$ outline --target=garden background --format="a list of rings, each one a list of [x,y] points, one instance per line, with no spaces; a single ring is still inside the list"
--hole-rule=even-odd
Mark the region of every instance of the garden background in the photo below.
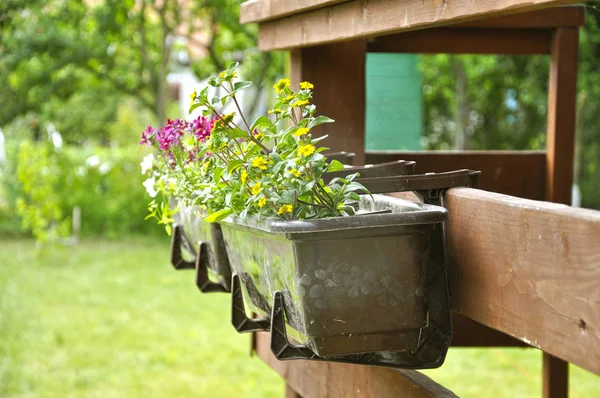
[[[168,267],[168,240],[163,228],[145,219],[149,199],[143,187],[139,164],[146,151],[137,144],[147,124],[158,125],[168,118],[183,117],[193,86],[232,61],[239,61],[244,79],[253,81],[257,89],[244,99],[249,113],[265,113],[273,83],[285,74],[286,54],[259,52],[256,48],[257,27],[238,24],[240,0],[135,0],[68,1],[10,0],[0,3],[0,252],[4,259],[0,265],[0,397],[21,396],[281,396],[284,383],[256,358],[248,358],[248,340],[229,327],[227,296],[198,294],[189,275],[171,272]],[[423,103],[422,149],[438,150],[465,149],[544,150],[549,57],[436,55],[418,57]],[[426,372],[463,396],[502,396],[502,385],[511,384],[511,396],[539,395],[541,368],[540,353],[532,349],[454,349],[442,369]],[[589,1],[585,25],[581,32],[577,112],[576,180],[582,207],[600,208],[600,8]],[[589,396],[600,393],[598,377],[571,366],[573,396]],[[474,369],[470,366],[476,359],[487,364]],[[79,212],[81,223],[72,217]]]

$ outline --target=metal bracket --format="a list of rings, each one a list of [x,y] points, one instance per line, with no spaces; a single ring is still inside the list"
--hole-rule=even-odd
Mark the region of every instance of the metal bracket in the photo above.
[[[207,264],[208,264],[208,252],[209,248],[207,243],[203,242],[200,242],[198,247],[195,265],[196,273],[195,282],[200,291],[204,293],[213,292],[228,292],[228,290],[225,281],[222,280],[217,283],[212,282],[209,280]]]
[[[231,322],[235,329],[240,333],[260,331],[268,331],[270,326],[270,321],[268,317],[264,317],[252,319],[246,316],[243,296],[239,277],[236,273],[232,275],[231,291],[232,295],[231,310]]]
[[[192,269],[196,268],[194,262],[188,261],[182,258],[181,246],[185,241],[183,238],[183,229],[181,225],[174,225],[171,243],[171,265],[177,270]]]

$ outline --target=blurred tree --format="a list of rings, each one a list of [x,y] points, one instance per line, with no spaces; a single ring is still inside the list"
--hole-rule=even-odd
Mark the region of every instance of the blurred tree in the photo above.
[[[443,55],[421,56],[421,64],[424,86],[425,113],[423,145],[424,149],[498,149],[537,150],[545,148],[549,57],[539,56],[486,56],[464,55]],[[600,208],[600,128],[597,120],[600,109],[600,9],[590,0],[586,9],[586,22],[581,32],[579,63],[577,136],[575,178],[582,191],[582,203],[583,207]]]
[[[195,60],[194,70],[201,78],[224,67],[231,60],[244,60],[243,71],[246,79],[254,80],[259,86],[266,80],[272,80],[282,69],[282,55],[259,53],[256,49],[257,28],[238,24],[240,0],[104,0],[100,2],[77,0],[7,0],[0,5],[0,98],[4,106],[0,109],[0,126],[8,123],[18,116],[33,112],[53,121],[62,132],[107,139],[107,133],[102,121],[114,120],[118,104],[124,96],[133,97],[162,123],[166,118],[167,86],[166,75],[179,64]],[[189,59],[191,45],[207,56],[198,60]],[[66,123],[56,122],[57,117]]]

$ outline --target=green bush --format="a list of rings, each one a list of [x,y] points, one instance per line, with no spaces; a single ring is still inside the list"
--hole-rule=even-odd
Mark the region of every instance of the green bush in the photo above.
[[[141,184],[145,178],[141,173],[139,164],[145,153],[143,148],[136,145],[124,148],[108,148],[96,146],[80,147],[66,147],[56,150],[44,143],[34,143],[22,140],[15,152],[21,156],[9,156],[9,163],[3,172],[0,205],[0,228],[15,227],[15,214],[19,214],[22,227],[37,238],[43,237],[41,230],[49,231],[58,225],[71,225],[73,209],[78,206],[81,210],[81,236],[123,237],[130,234],[163,235],[163,229],[144,219],[147,214],[147,204],[150,199]],[[16,211],[17,203],[21,203],[21,211]]]

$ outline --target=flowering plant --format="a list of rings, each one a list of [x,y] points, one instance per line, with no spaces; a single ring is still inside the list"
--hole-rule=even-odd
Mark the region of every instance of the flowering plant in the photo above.
[[[310,82],[302,82],[298,91],[292,90],[289,78],[282,79],[275,85],[276,103],[269,113],[273,117],[260,116],[250,124],[241,110],[236,95],[252,83],[237,80],[237,63],[233,63],[224,71],[208,80],[208,85],[219,89],[223,95],[210,96],[207,87],[191,95],[190,113],[200,107],[203,115],[190,122],[170,120],[160,131],[149,126],[143,134],[141,143],[156,148],[159,155],[155,158],[148,156],[142,164],[142,173],[150,173],[150,177],[145,184],[150,193],[155,195],[160,192],[167,197],[174,196],[188,205],[196,204],[206,209],[208,222],[218,221],[232,214],[242,216],[277,217],[289,220],[334,217],[354,214],[354,205],[359,199],[358,192],[367,190],[355,180],[357,173],[344,178],[335,178],[327,185],[322,178],[325,172],[343,170],[343,165],[336,160],[330,161],[321,153],[328,149],[316,145],[327,136],[316,138],[312,137],[312,129],[320,124],[334,122],[326,116],[315,116],[316,107],[311,102],[313,86]],[[150,217],[157,217],[160,223],[169,224],[174,211],[165,204],[159,206],[154,200],[150,205]],[[224,114],[218,109],[231,100],[238,112]]]

